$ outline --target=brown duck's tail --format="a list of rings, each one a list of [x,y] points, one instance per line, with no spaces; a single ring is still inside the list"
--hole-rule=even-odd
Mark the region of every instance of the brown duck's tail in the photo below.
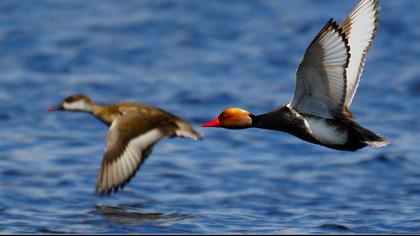
[[[389,140],[388,140],[384,137],[380,136],[369,130],[363,127],[357,123],[353,121],[350,121],[352,128],[359,134],[361,139],[360,141],[372,147],[377,148],[381,148],[386,146],[390,144]]]
[[[175,135],[179,137],[188,138],[195,140],[202,140],[203,138],[202,134],[201,134],[197,131],[187,122],[183,120],[180,119],[176,121],[176,123],[178,127],[179,128],[175,130]]]

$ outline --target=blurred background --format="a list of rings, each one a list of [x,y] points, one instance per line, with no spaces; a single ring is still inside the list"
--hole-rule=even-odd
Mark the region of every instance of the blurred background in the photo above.
[[[295,71],[308,45],[331,16],[340,23],[359,1],[313,0],[249,0],[245,1],[227,0],[201,1],[188,0],[96,1],[73,0],[55,1],[21,1],[3,0],[0,6],[0,233],[308,233],[414,233],[420,231],[420,131],[420,14],[420,2],[416,0],[383,1],[380,25],[376,40],[369,54],[359,89],[351,108],[360,124],[389,138],[393,144],[383,149],[366,148],[354,153],[341,152],[310,144],[284,133],[255,129],[236,131],[217,129],[202,129],[199,125],[214,118],[226,107],[243,107],[258,115],[290,101],[295,87]],[[157,144],[151,156],[124,190],[107,198],[94,196],[94,188],[102,157],[107,127],[89,115],[77,113],[47,113],[47,107],[56,104],[71,93],[84,93],[100,104],[128,101],[142,102],[168,110],[192,122],[206,138],[200,142],[182,139],[167,139]]]

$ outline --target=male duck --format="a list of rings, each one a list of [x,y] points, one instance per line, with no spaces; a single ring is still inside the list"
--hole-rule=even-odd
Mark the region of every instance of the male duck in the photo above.
[[[294,96],[290,103],[270,112],[260,115],[255,115],[245,110],[238,108],[230,108],[223,111],[217,118],[210,122],[202,125],[204,127],[221,127],[230,129],[259,128],[286,132],[306,141],[334,149],[346,151],[355,151],[368,145],[377,148],[386,146],[390,142],[385,138],[380,136],[356,123],[352,114],[349,109],[359,84],[360,77],[364,67],[366,55],[369,50],[376,35],[380,12],[379,0],[362,0],[351,12],[343,22],[339,25],[331,19],[326,24],[308,47],[297,71],[297,78]]]

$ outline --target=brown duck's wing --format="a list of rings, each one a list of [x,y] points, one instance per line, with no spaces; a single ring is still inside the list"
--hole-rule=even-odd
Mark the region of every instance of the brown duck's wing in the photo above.
[[[124,115],[114,120],[108,132],[106,140],[106,146],[101,167],[97,181],[96,188],[96,193],[100,195],[109,194],[114,191],[115,192],[124,187],[131,179],[150,154],[154,145],[163,138],[172,135],[171,127],[158,123],[154,120],[145,118],[134,112],[129,112]]]
[[[348,44],[342,31],[335,22],[331,18],[306,50],[304,57],[297,70],[297,78],[295,91],[293,99],[289,105],[297,111],[303,113],[314,115],[326,118],[335,118],[343,116],[343,109],[346,92],[346,70],[350,57]]]
[[[380,5],[379,0],[362,0],[349,14],[341,24],[340,27],[343,31],[349,44],[351,56],[347,70],[347,90],[345,102],[346,107],[350,107],[359,84],[360,79],[365,63],[366,55],[371,47],[377,31],[380,15]]]

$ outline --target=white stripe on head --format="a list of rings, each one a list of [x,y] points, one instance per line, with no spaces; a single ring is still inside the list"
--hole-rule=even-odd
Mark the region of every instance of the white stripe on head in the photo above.
[[[70,102],[64,102],[62,105],[65,110],[74,111],[82,111],[91,112],[92,110],[92,105],[87,103],[87,102],[83,100],[79,100],[74,102],[68,103]]]

